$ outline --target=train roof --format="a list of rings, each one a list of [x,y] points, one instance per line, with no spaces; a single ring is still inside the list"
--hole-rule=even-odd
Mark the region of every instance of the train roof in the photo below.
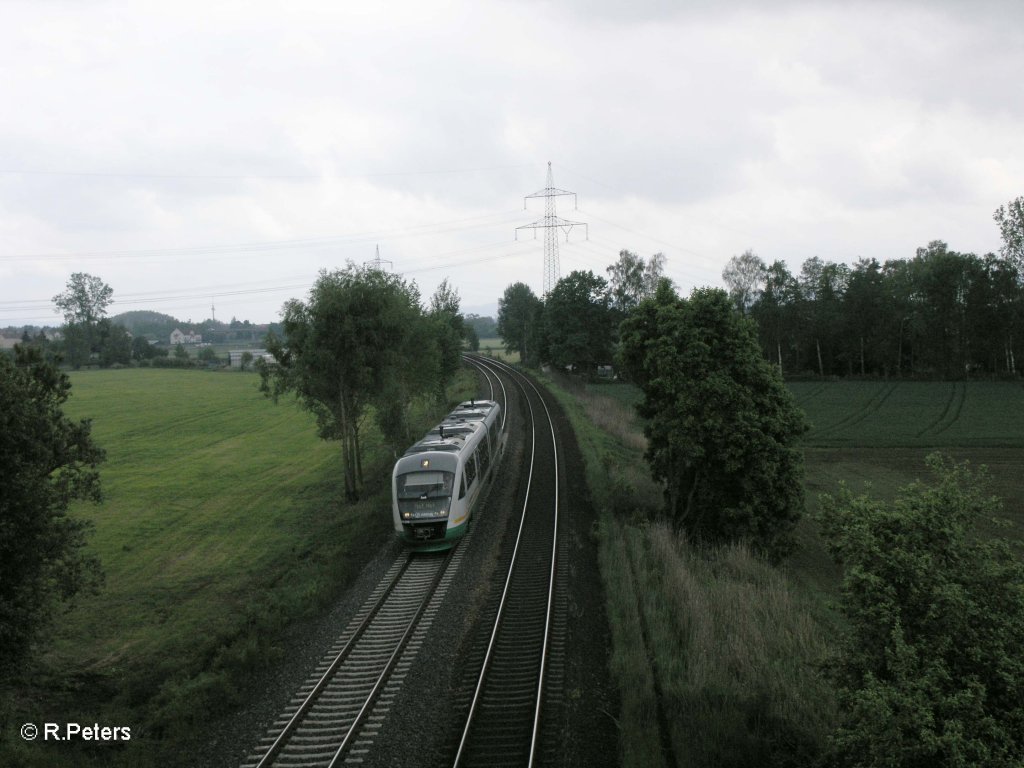
[[[498,405],[495,401],[483,400],[474,400],[461,403],[434,428],[427,433],[422,439],[408,448],[403,455],[407,456],[432,451],[459,453],[469,443],[472,436],[484,429],[483,424],[487,417]]]

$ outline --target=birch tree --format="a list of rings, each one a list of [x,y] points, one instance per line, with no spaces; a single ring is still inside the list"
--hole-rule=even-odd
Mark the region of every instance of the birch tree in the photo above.
[[[276,364],[260,366],[262,391],[276,400],[285,392],[293,392],[304,407],[316,416],[319,436],[341,442],[346,499],[357,500],[362,489],[362,461],[360,433],[369,405],[373,404],[384,435],[397,444],[408,432],[404,415],[412,398],[433,392],[439,373],[436,339],[421,309],[418,289],[398,276],[349,264],[345,270],[321,271],[307,301],[289,300],[283,308],[283,337],[269,337],[267,346]]]

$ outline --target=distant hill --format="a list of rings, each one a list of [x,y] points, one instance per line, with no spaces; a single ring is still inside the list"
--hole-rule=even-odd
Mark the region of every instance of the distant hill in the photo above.
[[[153,311],[139,310],[126,312],[110,317],[111,322],[123,326],[134,336],[143,336],[154,337],[161,340],[166,340],[175,328],[182,325],[180,321],[172,316]]]

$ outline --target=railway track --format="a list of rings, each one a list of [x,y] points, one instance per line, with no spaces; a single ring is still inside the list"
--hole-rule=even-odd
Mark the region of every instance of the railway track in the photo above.
[[[462,662],[468,672],[447,711],[436,713],[452,731],[439,763],[457,766],[530,766],[554,761],[544,758],[545,717],[559,701],[565,619],[564,592],[557,579],[566,558],[559,559],[558,445],[553,420],[541,393],[526,376],[494,360],[467,356],[465,360],[484,376],[491,398],[503,402],[502,431],[514,417],[508,404],[513,386],[524,405],[525,450],[522,471],[525,481],[521,512],[511,523],[515,541],[500,549],[501,570],[485,617],[491,618]],[[411,554],[396,560],[348,626],[242,766],[248,768],[292,766],[330,768],[344,764],[375,763],[374,739],[386,720],[399,723],[402,683],[413,663],[430,663],[429,657],[416,662],[417,653],[474,534],[472,526],[461,543],[446,555]],[[410,766],[433,761],[440,755],[408,754]]]
[[[508,366],[486,358],[471,358],[474,362],[515,381],[527,405],[530,428],[530,461],[523,507],[504,582],[490,630],[452,766],[531,766],[538,762],[547,689],[558,568],[559,488],[558,447],[555,425],[544,399],[532,381]]]
[[[400,675],[411,661],[406,652],[415,652],[417,644],[429,626],[433,611],[445,593],[447,577],[455,570],[460,551],[457,547],[445,555],[425,555],[409,554],[395,563],[339,639],[248,759],[242,768],[302,767],[331,768],[342,763],[349,754],[366,752],[372,742],[372,732],[361,733],[371,710],[378,701],[393,675]]]

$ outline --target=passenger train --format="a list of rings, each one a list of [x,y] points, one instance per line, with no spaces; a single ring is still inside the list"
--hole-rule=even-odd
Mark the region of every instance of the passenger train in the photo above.
[[[421,550],[441,550],[449,548],[464,535],[470,518],[482,501],[504,451],[504,436],[501,429],[501,406],[493,400],[471,400],[462,403],[422,439],[410,447],[395,464],[392,480],[393,502],[393,520],[396,531],[405,542]]]

